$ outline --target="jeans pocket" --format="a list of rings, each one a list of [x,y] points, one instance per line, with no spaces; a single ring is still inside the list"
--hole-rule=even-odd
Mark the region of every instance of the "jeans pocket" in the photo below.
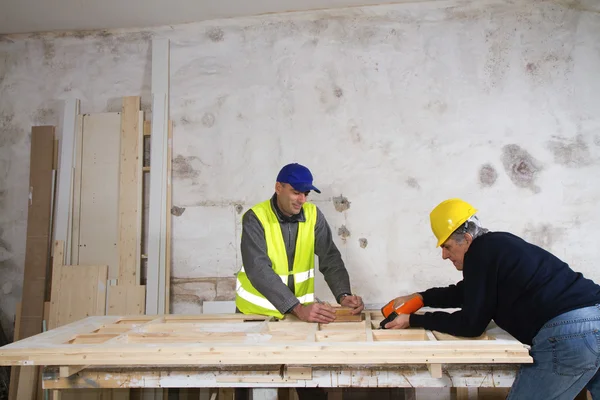
[[[597,331],[590,331],[584,333],[570,334],[548,338],[549,343],[552,345],[553,365],[553,372],[559,375],[570,376],[578,376],[589,370],[597,369],[599,339]]]

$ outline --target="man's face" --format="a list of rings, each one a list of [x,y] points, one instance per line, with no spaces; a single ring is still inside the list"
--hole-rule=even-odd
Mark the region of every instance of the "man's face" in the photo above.
[[[442,251],[442,257],[444,260],[449,259],[454,265],[457,270],[461,271],[463,270],[464,256],[468,249],[472,240],[471,234],[464,234],[464,240],[458,242],[451,238],[447,240],[441,245]]]
[[[282,213],[288,217],[292,215],[299,214],[303,205],[307,200],[308,195],[311,191],[304,192],[300,192],[294,189],[290,184],[277,182],[275,189],[277,196],[277,204]]]

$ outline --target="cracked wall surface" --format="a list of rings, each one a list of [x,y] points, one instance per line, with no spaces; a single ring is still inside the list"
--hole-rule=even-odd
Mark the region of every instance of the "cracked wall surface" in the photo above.
[[[203,301],[233,299],[235,273],[240,267],[239,241],[243,211],[271,196],[279,167],[295,161],[309,166],[322,193],[309,195],[327,217],[350,273],[353,289],[369,303],[381,303],[401,294],[456,282],[461,277],[451,264],[442,260],[429,228],[428,212],[447,197],[461,197],[477,206],[482,223],[491,230],[508,230],[550,250],[587,276],[600,282],[597,261],[600,190],[596,184],[600,163],[600,14],[595,1],[485,1],[428,2],[219,20],[138,31],[73,32],[0,37],[0,319],[4,327],[11,326],[16,303],[21,295],[27,216],[30,126],[60,123],[63,99],[80,98],[82,113],[119,111],[121,96],[142,95],[142,108],[150,117],[151,38],[165,37],[171,39],[171,118],[174,122],[173,175],[173,312],[201,313]],[[316,293],[323,299],[332,299],[320,274]]]

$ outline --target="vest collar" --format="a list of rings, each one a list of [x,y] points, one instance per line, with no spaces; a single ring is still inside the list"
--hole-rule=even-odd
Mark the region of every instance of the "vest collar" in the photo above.
[[[304,213],[304,209],[302,208],[299,214],[292,215],[291,217],[287,217],[282,213],[277,204],[277,195],[278,194],[274,193],[271,199],[271,205],[280,223],[288,222],[307,222]]]

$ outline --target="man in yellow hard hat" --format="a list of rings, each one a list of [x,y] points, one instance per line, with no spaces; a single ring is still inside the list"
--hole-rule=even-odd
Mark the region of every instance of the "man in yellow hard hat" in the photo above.
[[[497,325],[525,344],[531,345],[531,354],[535,363],[521,366],[508,399],[572,399],[586,387],[595,399],[600,398],[600,286],[572,270],[568,265],[547,251],[512,234],[504,232],[491,232],[483,228],[475,214],[477,210],[465,201],[458,199],[449,199],[436,206],[430,214],[431,228],[437,240],[437,246],[442,248],[442,258],[450,260],[463,274],[463,280],[449,287],[435,288],[396,299],[396,305],[416,296],[420,296],[425,306],[440,308],[462,308],[455,312],[427,312],[423,314],[400,315],[385,327],[392,329],[419,327],[459,336],[472,337],[481,336],[492,319]]]

